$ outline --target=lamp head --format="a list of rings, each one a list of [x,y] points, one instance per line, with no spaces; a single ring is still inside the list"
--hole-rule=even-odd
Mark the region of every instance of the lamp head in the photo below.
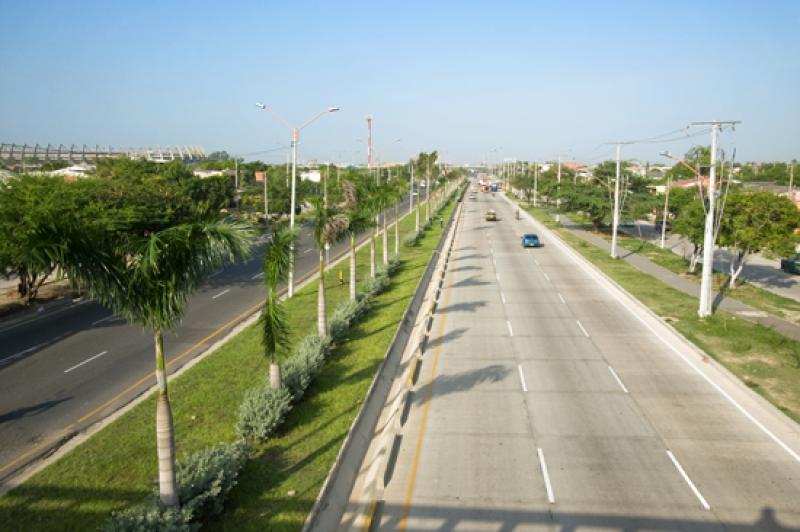
[[[340,108],[335,106],[332,106],[327,109],[327,112],[335,112],[340,110]]]
[[[259,109],[266,110],[266,106],[261,102],[258,102],[255,104]]]
[[[671,152],[664,150],[666,151],[661,152],[660,155],[669,158],[674,158]]]

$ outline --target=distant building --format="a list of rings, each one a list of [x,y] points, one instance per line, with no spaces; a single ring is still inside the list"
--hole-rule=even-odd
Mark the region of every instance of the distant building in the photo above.
[[[194,176],[202,178],[206,178],[226,175],[226,172],[223,170],[205,170],[197,169],[192,172]]]
[[[300,175],[301,179],[309,180],[318,184],[321,180],[321,176],[320,171],[316,170],[312,170],[310,171],[302,172]]]

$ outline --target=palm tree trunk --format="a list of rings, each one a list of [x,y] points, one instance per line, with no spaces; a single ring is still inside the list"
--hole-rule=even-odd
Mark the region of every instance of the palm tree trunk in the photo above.
[[[327,333],[326,304],[324,277],[325,269],[324,250],[324,246],[320,248],[319,255],[319,277],[318,300],[318,333],[320,337],[325,337]]]
[[[395,205],[395,222],[394,220],[395,228],[395,255],[399,255],[400,244],[399,229],[400,218],[399,213],[399,201]]]
[[[382,239],[383,265],[386,266],[388,265],[388,241],[387,220],[386,211],[383,214],[383,237]]]
[[[376,274],[376,265],[375,234],[375,228],[374,224],[371,228],[370,239],[370,274],[373,279]]]
[[[351,231],[350,236],[350,267],[349,271],[350,287],[349,285],[350,300],[355,301],[357,292],[356,279],[356,255],[355,232]]]
[[[159,490],[161,502],[167,506],[178,506],[179,502],[177,492],[175,457],[174,428],[172,413],[168,395],[166,367],[163,349],[163,337],[160,329],[156,329],[154,334],[156,361],[156,374],[159,391],[157,399],[156,422],[157,450],[159,473]]]
[[[420,229],[420,208],[419,203],[418,201],[416,205],[415,216],[415,232],[418,233]]]

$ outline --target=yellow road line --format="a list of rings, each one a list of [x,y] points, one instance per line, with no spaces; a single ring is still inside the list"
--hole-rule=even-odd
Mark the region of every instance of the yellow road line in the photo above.
[[[416,476],[419,464],[425,430],[426,425],[433,394],[433,381],[435,377],[442,344],[441,341],[436,347],[434,354],[428,385],[428,390],[420,424],[419,432],[416,444],[415,451],[411,467],[405,499],[403,512],[397,528],[401,531],[405,531],[407,526],[407,519],[409,514],[415,486]],[[450,299],[453,280],[453,275],[449,280],[444,302],[443,308],[446,309]],[[447,311],[443,309],[439,332],[439,337],[443,336],[447,315]],[[457,258],[453,258],[453,263],[457,262]]]

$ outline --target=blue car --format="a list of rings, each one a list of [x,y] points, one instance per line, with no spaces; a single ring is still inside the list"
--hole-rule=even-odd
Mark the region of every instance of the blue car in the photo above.
[[[534,234],[525,234],[522,238],[522,244],[523,248],[537,248],[542,247],[538,235]]]

